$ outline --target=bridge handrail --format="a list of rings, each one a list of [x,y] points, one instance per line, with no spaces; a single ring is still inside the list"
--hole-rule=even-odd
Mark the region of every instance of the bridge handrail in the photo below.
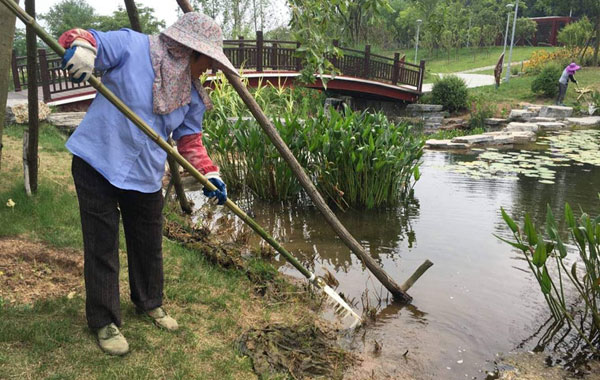
[[[393,58],[377,54],[371,53],[369,44],[362,50],[339,46],[339,40],[332,43],[344,53],[342,57],[332,56],[327,57],[338,70],[344,75],[373,80],[394,85],[407,85],[415,87],[421,93],[425,67],[425,61],[421,61],[419,65],[408,63],[399,53],[395,53]],[[262,31],[257,31],[256,39],[248,40],[241,37],[236,40],[223,40],[224,46],[223,50],[235,67],[247,69],[254,69],[259,72],[266,70],[302,71],[301,59],[296,55],[296,50],[300,47],[300,43],[293,41],[264,39]],[[60,69],[60,58],[55,54],[46,54],[46,49],[38,49],[39,69],[39,74],[44,96],[44,101],[50,101],[53,94],[80,88],[91,87],[87,84],[76,84],[69,81],[67,73]],[[12,69],[15,91],[19,91],[26,85],[26,57],[17,57],[13,49]]]

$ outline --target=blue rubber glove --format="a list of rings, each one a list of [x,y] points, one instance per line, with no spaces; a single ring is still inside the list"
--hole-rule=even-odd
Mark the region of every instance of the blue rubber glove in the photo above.
[[[97,51],[93,46],[86,41],[82,40],[77,40],[66,50],[61,63],[61,68],[68,71],[71,77],[71,81],[75,83],[80,83],[88,80],[92,74],[93,70]]]
[[[206,174],[207,179],[218,189],[213,191],[207,189],[206,186],[203,190],[204,195],[209,198],[217,198],[217,205],[222,205],[226,202],[227,198],[227,192],[225,183],[222,180],[217,172],[212,172]]]

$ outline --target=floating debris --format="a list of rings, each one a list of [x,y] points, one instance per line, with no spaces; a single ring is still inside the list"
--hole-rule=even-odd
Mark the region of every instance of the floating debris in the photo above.
[[[260,329],[252,329],[245,333],[239,340],[240,351],[252,359],[255,372],[262,378],[269,378],[278,374],[288,374],[295,379],[311,379],[316,378],[341,379],[345,370],[357,360],[355,356],[346,352],[335,344],[336,337],[334,333],[321,328],[313,324],[296,326],[287,326],[276,324]]]

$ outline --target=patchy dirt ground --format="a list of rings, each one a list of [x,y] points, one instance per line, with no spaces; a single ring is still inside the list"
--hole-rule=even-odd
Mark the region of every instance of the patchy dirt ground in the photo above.
[[[76,294],[83,294],[83,253],[72,249],[63,249],[59,250],[37,243],[17,238],[0,238],[0,296],[6,303],[30,303],[42,299],[66,296],[71,298]]]

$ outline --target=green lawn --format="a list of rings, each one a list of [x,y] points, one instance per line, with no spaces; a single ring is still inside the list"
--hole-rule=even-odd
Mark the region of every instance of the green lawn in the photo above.
[[[502,46],[498,47],[493,47],[488,50],[484,48],[459,48],[458,55],[456,50],[451,51],[449,60],[445,51],[436,48],[432,53],[425,49],[420,49],[418,58],[419,62],[422,59],[426,61],[426,70],[431,73],[443,73],[458,72],[471,69],[493,65],[497,63],[499,57],[503,50]],[[555,50],[555,47],[526,47],[518,46],[513,49],[512,58],[511,62],[518,62],[528,60],[534,51],[539,50]],[[410,63],[414,63],[414,49],[401,52],[401,55],[406,53],[406,60]],[[377,54],[393,57],[395,51],[379,51]]]
[[[508,110],[511,108],[517,107],[519,102],[527,102],[541,104],[554,104],[555,99],[550,99],[537,96],[531,92],[531,83],[536,76],[530,75],[522,75],[518,77],[512,77],[508,83],[504,83],[497,89],[493,86],[487,86],[475,88],[469,90],[470,94],[482,96],[486,101],[497,104],[500,112],[503,108]],[[589,87],[600,91],[600,68],[588,68],[581,69],[575,76],[581,87]],[[575,91],[576,86],[570,82],[565,100],[565,104],[569,106],[573,106],[577,104],[576,99],[578,95]]]
[[[237,341],[246,330],[276,323],[292,326],[308,325],[315,318],[311,311],[307,293],[283,280],[272,266],[256,259],[250,260],[247,270],[225,269],[211,262],[200,252],[165,238],[163,244],[165,263],[165,306],[182,326],[175,334],[160,330],[136,314],[128,295],[127,268],[123,238],[121,246],[121,295],[124,325],[122,331],[130,343],[131,351],[127,356],[117,358],[104,355],[97,346],[94,335],[87,327],[84,311],[85,305],[82,278],[75,273],[71,290],[78,291],[56,297],[46,297],[41,283],[41,298],[32,303],[19,302],[9,291],[5,278],[15,282],[20,277],[23,283],[21,289],[44,280],[41,273],[31,271],[11,273],[12,267],[3,267],[2,263],[13,259],[0,252],[0,300],[0,378],[31,379],[257,379],[250,359],[240,354]],[[22,175],[22,126],[7,126],[0,175],[0,243],[10,241],[51,249],[69,260],[82,262],[82,243],[77,200],[70,174],[71,155],[64,149],[64,138],[53,126],[44,124],[40,138],[40,180],[38,192],[30,198],[24,195]],[[40,265],[24,256],[15,255],[21,267]],[[261,375],[260,379],[288,379],[286,374],[273,377]],[[60,277],[60,266],[52,267],[52,273]],[[277,288],[281,298],[274,297],[271,288]],[[266,297],[255,291],[266,287]],[[15,203],[13,208],[6,205],[10,198]],[[13,245],[21,253],[24,249],[20,245]]]

